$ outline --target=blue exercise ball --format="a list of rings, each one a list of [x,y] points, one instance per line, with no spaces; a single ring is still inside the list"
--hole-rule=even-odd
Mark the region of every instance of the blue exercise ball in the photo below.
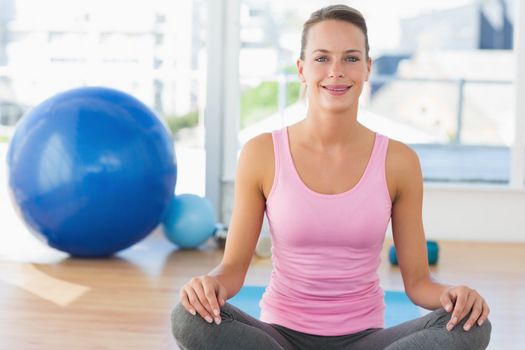
[[[214,234],[216,227],[216,220],[214,208],[210,202],[205,198],[191,194],[184,194],[174,196],[166,212],[163,222],[164,231],[167,238],[173,243],[182,248],[196,248],[208,240]]]
[[[21,119],[10,144],[7,156],[9,183],[12,198],[25,222],[52,247],[79,257],[107,256],[130,246],[147,236],[160,222],[174,191],[177,173],[173,141],[169,132],[153,112],[137,99],[125,93],[113,89],[98,87],[83,87],[63,92],[41,103]]]

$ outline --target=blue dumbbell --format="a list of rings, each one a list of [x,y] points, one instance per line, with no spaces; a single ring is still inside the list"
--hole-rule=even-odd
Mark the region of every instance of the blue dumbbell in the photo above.
[[[428,258],[428,264],[431,265],[436,265],[438,261],[439,255],[439,247],[437,242],[430,240],[426,242]],[[389,254],[389,260],[392,265],[398,265],[398,262],[396,254],[395,248],[393,245],[390,247]]]

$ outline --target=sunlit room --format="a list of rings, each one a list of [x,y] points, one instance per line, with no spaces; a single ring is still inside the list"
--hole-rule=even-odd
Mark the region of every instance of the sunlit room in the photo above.
[[[518,0],[336,1],[246,0],[74,0],[0,0],[0,350],[103,349],[113,350],[154,349],[525,349],[525,4]]]

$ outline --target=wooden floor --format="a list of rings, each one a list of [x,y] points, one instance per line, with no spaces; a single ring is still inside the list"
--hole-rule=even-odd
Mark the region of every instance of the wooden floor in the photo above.
[[[141,243],[109,260],[93,260],[71,259],[38,243],[25,244],[25,248],[16,252],[0,250],[0,350],[95,349],[156,349],[178,349],[171,338],[169,318],[170,309],[177,302],[178,288],[192,276],[206,273],[220,261],[222,251],[211,244],[198,251],[178,251],[159,234],[155,233]],[[450,284],[467,284],[475,288],[485,296],[492,309],[493,336],[489,349],[525,349],[525,244],[496,244],[464,242],[440,242],[441,253],[439,266],[432,269],[433,275],[441,281]],[[254,285],[265,285],[269,279],[271,264],[269,259],[254,258],[246,283]],[[384,289],[403,289],[398,268],[390,267],[387,261],[387,240],[383,254],[383,262],[379,271]]]

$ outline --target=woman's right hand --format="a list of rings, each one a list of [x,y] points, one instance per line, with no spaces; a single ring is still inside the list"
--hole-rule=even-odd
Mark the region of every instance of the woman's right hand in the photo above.
[[[187,311],[194,315],[198,314],[209,323],[215,322],[217,325],[221,323],[220,310],[220,306],[224,306],[227,295],[227,292],[225,288],[216,277],[205,275],[192,278],[189,282],[182,287],[180,291],[180,301]]]

